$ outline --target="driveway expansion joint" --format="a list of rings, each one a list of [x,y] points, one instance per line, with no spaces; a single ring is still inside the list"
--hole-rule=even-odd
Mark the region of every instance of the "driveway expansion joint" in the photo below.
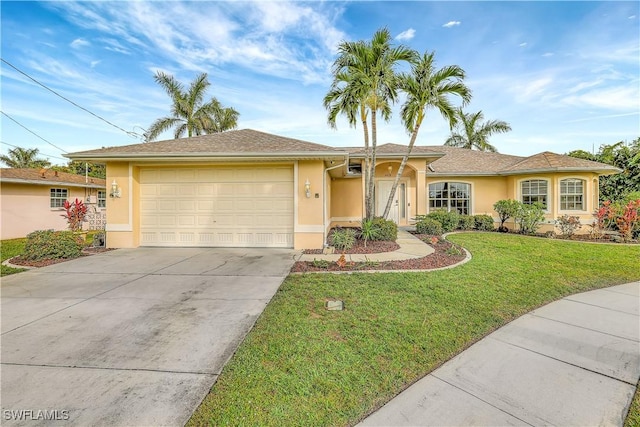
[[[52,368],[81,369],[99,370],[118,371],[143,372],[170,373],[168,374],[183,374],[204,375],[217,377],[220,373],[216,373],[193,371],[164,370],[160,369],[129,368],[119,368],[109,367],[89,366],[67,365],[43,364],[15,363],[13,362],[2,362],[0,365],[33,367]]]
[[[618,338],[635,342],[640,342],[640,336],[637,340],[632,338],[622,336],[613,334],[596,329],[585,327],[585,326],[567,322],[537,314],[535,312],[531,312],[529,315],[554,322],[556,322],[570,326],[579,328],[599,333]],[[629,314],[627,313],[619,312],[623,314]]]

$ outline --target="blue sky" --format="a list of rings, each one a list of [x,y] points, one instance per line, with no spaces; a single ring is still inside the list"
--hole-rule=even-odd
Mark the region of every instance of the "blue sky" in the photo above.
[[[487,119],[505,120],[514,128],[510,133],[494,136],[490,141],[504,154],[529,155],[547,150],[560,153],[592,147],[640,137],[640,7],[638,2],[285,2],[189,2],[167,1],[139,2],[114,1],[102,2],[23,2],[1,1],[2,58],[68,98],[126,130],[140,133],[156,119],[169,113],[169,99],[152,78],[156,70],[168,72],[187,84],[200,72],[207,72],[211,83],[209,95],[240,111],[239,126],[334,146],[362,145],[362,132],[339,120],[337,131],[328,127],[322,101],[331,81],[330,69],[338,44],[344,40],[369,39],[378,28],[387,26],[397,41],[421,52],[436,51],[437,66],[457,64],[466,71],[473,98],[466,111],[483,111]],[[3,63],[1,67],[2,111],[67,152],[141,142],[51,94]],[[62,163],[61,152],[2,116],[1,151],[6,154],[11,145],[38,149],[54,163]],[[421,145],[442,145],[450,131],[440,115],[431,111],[416,142]],[[390,122],[379,125],[379,142],[408,143],[408,137],[401,124],[397,110]]]

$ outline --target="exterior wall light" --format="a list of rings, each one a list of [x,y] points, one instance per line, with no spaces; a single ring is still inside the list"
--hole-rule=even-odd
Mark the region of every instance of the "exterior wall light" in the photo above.
[[[121,196],[121,190],[118,185],[115,179],[114,180],[111,185],[111,189],[110,196],[112,198],[120,198]]]
[[[307,178],[306,182],[305,180],[304,189],[306,198],[310,198],[311,196],[311,185],[309,179]]]

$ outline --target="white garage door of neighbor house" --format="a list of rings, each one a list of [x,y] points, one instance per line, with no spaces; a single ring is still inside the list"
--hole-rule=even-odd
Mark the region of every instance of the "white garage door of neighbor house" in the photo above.
[[[140,202],[141,246],[257,247],[293,247],[293,208],[294,202],[293,167],[285,166],[162,168],[145,168],[140,171]]]

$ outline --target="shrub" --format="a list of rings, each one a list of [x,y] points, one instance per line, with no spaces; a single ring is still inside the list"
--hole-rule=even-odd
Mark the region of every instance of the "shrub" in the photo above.
[[[341,251],[345,251],[351,249],[355,243],[356,239],[356,230],[349,228],[336,228],[332,234],[332,245],[337,249]]]
[[[380,229],[375,222],[371,219],[363,219],[361,223],[360,234],[360,239],[364,240],[364,244],[365,248],[368,240],[374,241],[379,240],[381,233]]]
[[[377,240],[386,241],[395,241],[397,238],[397,224],[390,220],[386,220],[381,217],[377,217],[372,219],[373,224],[378,230],[378,236]]]
[[[67,220],[68,226],[71,231],[81,231],[83,223],[86,221],[87,207],[82,200],[76,198],[74,202],[70,203],[66,199],[63,206],[65,210],[65,214],[61,215],[63,217]]]
[[[433,211],[426,215],[429,218],[435,219],[436,221],[440,222],[444,232],[450,232],[458,228],[459,222],[459,215],[457,211],[448,211],[444,209],[439,209]]]
[[[558,217],[555,222],[555,226],[559,228],[562,236],[569,238],[579,229],[583,226],[582,225],[578,216],[570,216],[566,214],[565,215]]]
[[[525,204],[518,202],[519,207],[514,217],[516,222],[519,226],[519,232],[525,234],[532,234],[536,232],[540,226],[541,223],[544,219],[544,209],[542,204],[538,202],[531,204]]]
[[[29,260],[61,259],[74,258],[80,256],[84,243],[82,238],[69,231],[40,230],[30,233],[27,237],[23,258]]]
[[[465,230],[471,230],[474,228],[475,222],[474,217],[473,217],[469,215],[460,215],[459,218],[458,229]]]
[[[476,230],[483,231],[494,231],[494,218],[489,215],[474,215],[474,225]]]
[[[422,219],[416,223],[416,229],[418,233],[422,234],[426,234],[430,235],[439,236],[443,234],[443,230],[442,226],[440,222],[432,218],[427,218]]]
[[[500,221],[499,231],[507,231],[507,229],[503,224],[511,217],[515,218],[519,210],[521,203],[515,200],[508,199],[506,200],[500,200],[493,205],[494,210],[498,213]]]
[[[640,228],[640,199],[628,202],[619,213],[616,219],[616,225],[625,242],[631,241],[635,232]]]

